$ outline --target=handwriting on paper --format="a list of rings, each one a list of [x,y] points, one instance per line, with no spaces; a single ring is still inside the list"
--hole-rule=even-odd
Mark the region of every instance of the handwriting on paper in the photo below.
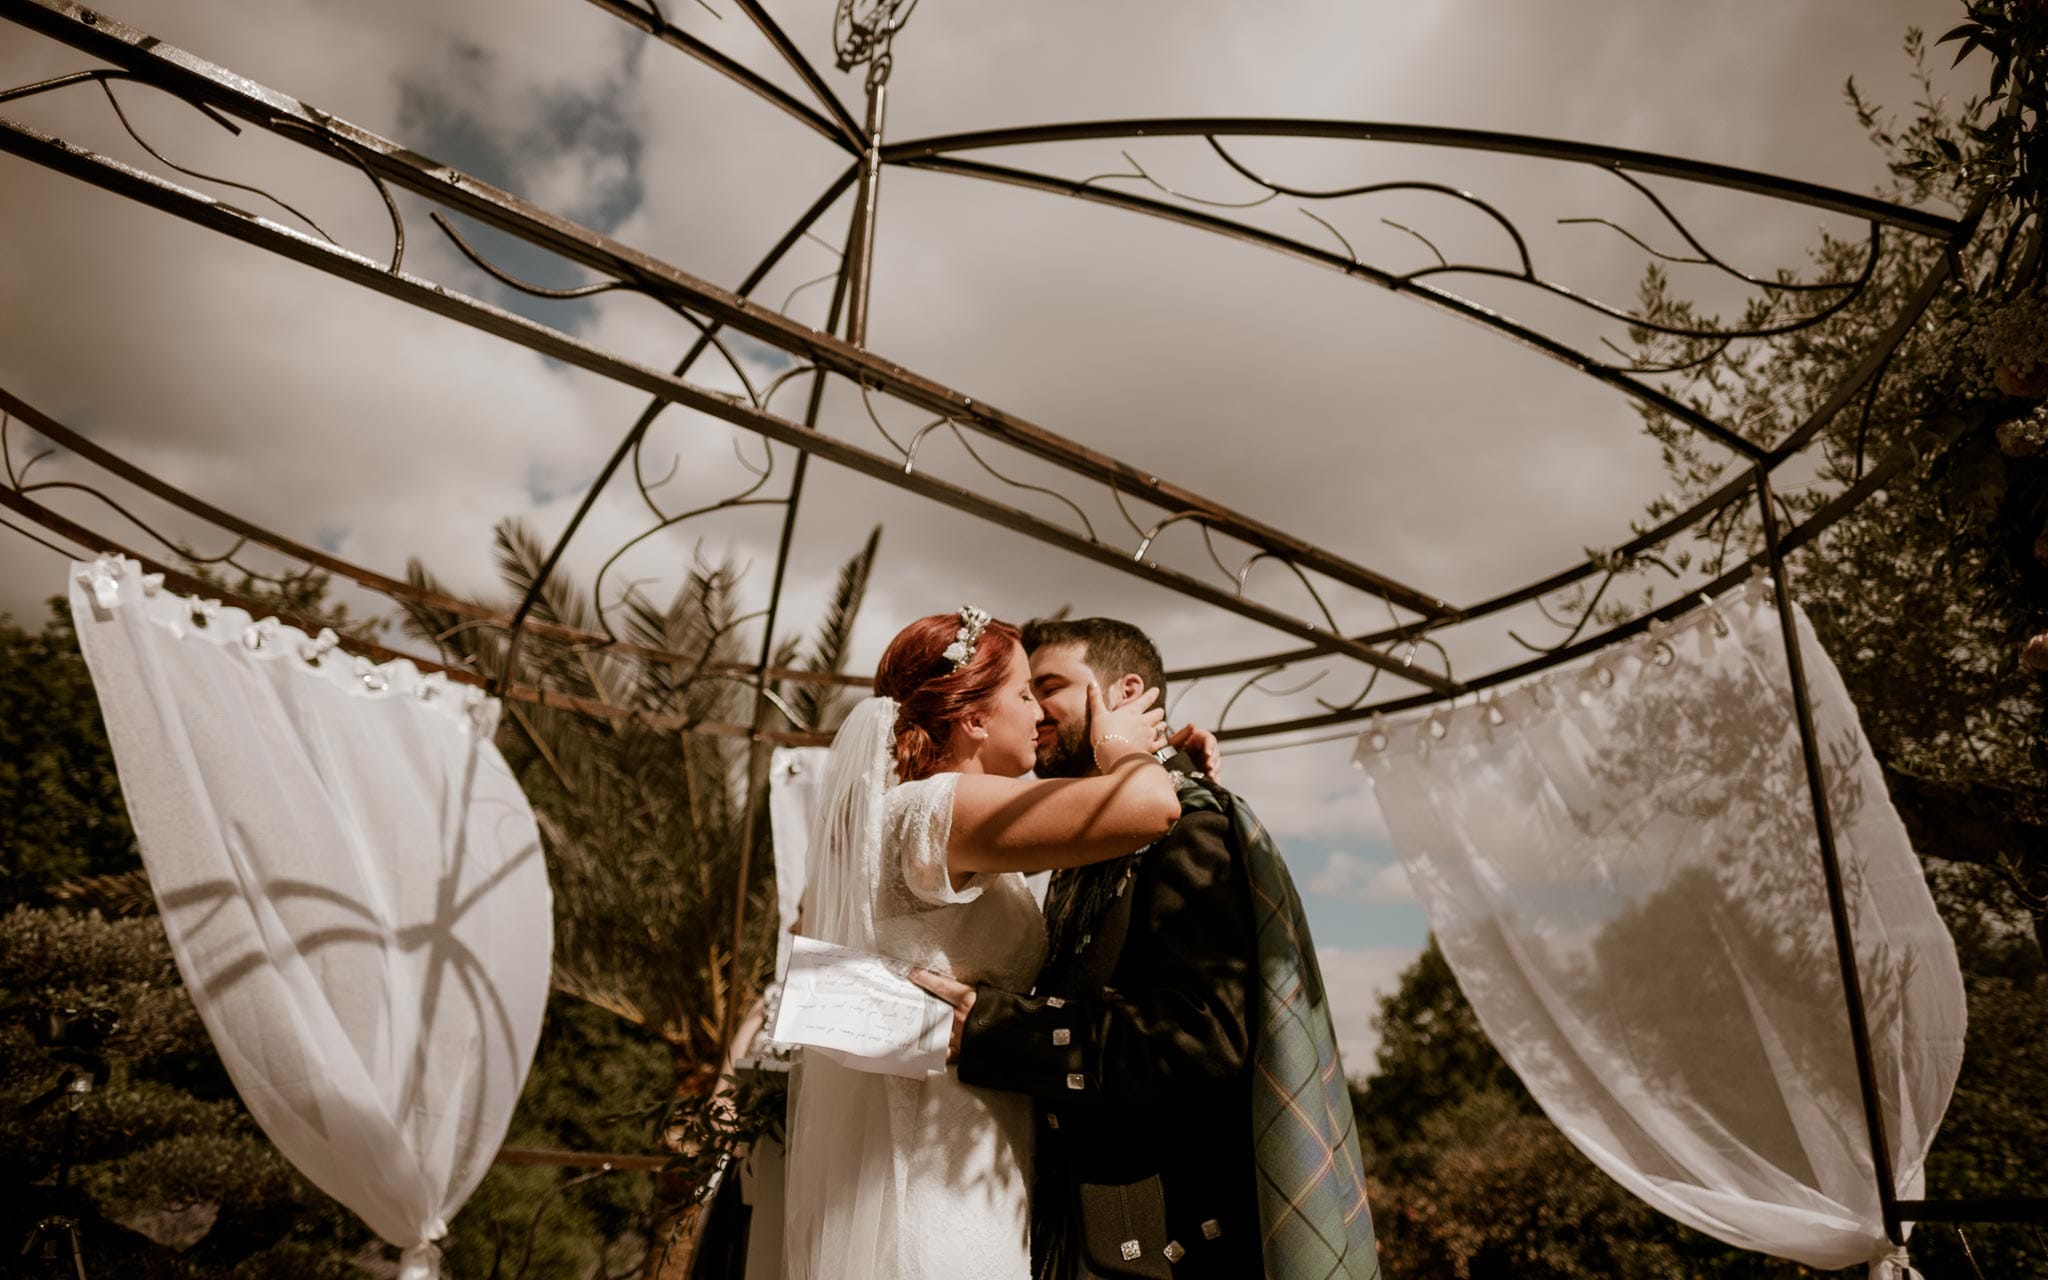
[[[803,937],[796,937],[772,1036],[777,1041],[808,1046],[854,1069],[917,1078],[944,1066],[952,1019],[952,1008],[910,982],[908,964]]]

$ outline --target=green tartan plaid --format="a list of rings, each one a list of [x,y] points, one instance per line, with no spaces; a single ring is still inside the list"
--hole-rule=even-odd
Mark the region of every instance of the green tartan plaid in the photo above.
[[[1378,1280],[1380,1273],[1353,1108],[1334,1035],[1323,982],[1298,894],[1280,853],[1248,806],[1231,796],[1230,817],[1252,882],[1260,991],[1255,1032],[1252,1122],[1267,1280]]]

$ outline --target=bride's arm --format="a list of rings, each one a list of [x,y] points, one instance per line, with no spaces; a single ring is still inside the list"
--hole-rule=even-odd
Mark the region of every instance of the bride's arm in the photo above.
[[[1102,774],[1088,778],[1020,779],[974,774],[957,779],[947,851],[949,870],[956,876],[972,872],[1028,872],[1079,866],[1131,853],[1161,837],[1180,816],[1180,801],[1171,776],[1147,751],[1160,713],[1147,710],[1151,700],[1142,697],[1111,711],[1104,709],[1098,688],[1090,685],[1091,737]]]
[[[1134,852],[1164,835],[1180,815],[1179,800],[1169,772],[1144,751],[1128,754],[1103,775],[1091,778],[1032,780],[973,775],[958,779],[947,861],[952,872],[1029,872],[1085,865]]]

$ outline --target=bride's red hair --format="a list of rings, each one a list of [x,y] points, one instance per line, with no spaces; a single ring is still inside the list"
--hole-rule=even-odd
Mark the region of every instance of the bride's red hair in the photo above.
[[[909,624],[892,640],[882,656],[875,677],[875,693],[895,699],[900,704],[895,727],[895,757],[899,781],[910,781],[932,776],[944,758],[947,744],[959,721],[999,691],[1011,653],[1022,640],[1017,627],[994,619],[986,624],[970,659],[955,669],[945,655],[963,625],[959,613],[926,616]]]

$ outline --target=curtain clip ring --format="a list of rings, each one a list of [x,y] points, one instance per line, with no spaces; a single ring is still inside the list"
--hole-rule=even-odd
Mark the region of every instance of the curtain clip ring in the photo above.
[[[330,628],[323,628],[316,637],[300,646],[300,655],[303,660],[312,665],[319,665],[327,653],[338,645],[338,635]]]

